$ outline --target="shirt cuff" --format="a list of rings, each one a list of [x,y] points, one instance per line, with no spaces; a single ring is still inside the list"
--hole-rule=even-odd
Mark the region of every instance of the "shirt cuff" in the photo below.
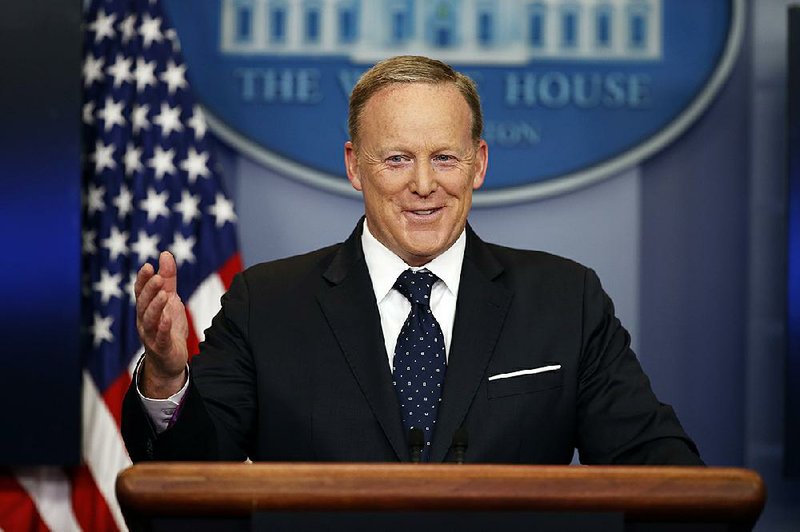
[[[186,366],[186,381],[181,389],[171,396],[165,399],[154,399],[144,396],[139,388],[138,381],[144,354],[138,364],[135,372],[136,390],[147,414],[154,426],[156,433],[159,434],[163,432],[173,424],[179,412],[181,403],[188,388],[189,380],[189,365]]]

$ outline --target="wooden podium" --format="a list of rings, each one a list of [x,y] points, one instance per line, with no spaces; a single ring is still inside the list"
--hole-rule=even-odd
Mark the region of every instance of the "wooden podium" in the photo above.
[[[132,530],[233,530],[302,530],[377,529],[387,532],[406,519],[415,531],[427,530],[424,523],[447,523],[460,519],[460,523],[445,529],[478,530],[516,530],[514,522],[523,523],[522,529],[563,531],[592,529],[625,530],[751,530],[765,503],[765,487],[758,473],[739,468],[477,465],[434,464],[188,463],[142,463],[121,472],[116,482],[117,497]],[[594,521],[552,520],[559,516],[611,517]],[[543,516],[546,520],[531,528],[530,522]]]

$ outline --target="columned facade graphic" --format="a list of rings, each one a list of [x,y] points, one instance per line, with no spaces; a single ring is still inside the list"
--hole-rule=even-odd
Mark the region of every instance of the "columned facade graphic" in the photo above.
[[[628,60],[660,60],[662,39],[661,0],[221,0],[221,52],[228,54],[305,56],[344,56],[354,61],[370,63],[388,56],[402,54],[423,54],[458,63],[525,63],[533,59]]]

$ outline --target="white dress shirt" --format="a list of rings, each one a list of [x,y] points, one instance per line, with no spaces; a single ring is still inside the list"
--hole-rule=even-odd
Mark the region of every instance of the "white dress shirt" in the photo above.
[[[361,240],[363,250],[379,311],[389,367],[392,368],[395,346],[401,329],[411,309],[411,302],[393,287],[399,275],[407,269],[417,270],[426,268],[439,278],[433,285],[430,300],[431,311],[438,322],[444,337],[446,357],[449,357],[458,291],[466,243],[464,230],[453,245],[443,253],[422,267],[411,267],[376,239],[370,232],[365,219]],[[145,397],[138,388],[139,363],[135,371],[137,391],[147,413],[154,425],[156,432],[160,433],[167,429],[174,413],[181,401],[188,387],[188,365],[187,369],[187,380],[182,389],[167,399],[153,399]]]
[[[394,351],[400,331],[411,309],[411,302],[393,287],[400,274],[410,268],[415,271],[425,267],[439,278],[433,285],[430,300],[431,310],[443,333],[445,345],[446,356],[449,357],[459,284],[466,243],[466,238],[464,230],[454,244],[443,253],[422,267],[411,267],[376,239],[371,233],[365,220],[361,240],[364,254],[377,302],[389,365],[392,369]]]

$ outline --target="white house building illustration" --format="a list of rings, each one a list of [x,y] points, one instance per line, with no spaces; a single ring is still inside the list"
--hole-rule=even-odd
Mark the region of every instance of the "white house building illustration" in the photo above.
[[[392,55],[405,54],[431,55],[443,60],[462,64],[499,63],[525,63],[533,59],[625,60],[655,61],[660,59],[662,50],[662,0],[221,0],[221,52],[232,54],[259,54],[283,56],[344,56],[353,61],[369,63]]]

